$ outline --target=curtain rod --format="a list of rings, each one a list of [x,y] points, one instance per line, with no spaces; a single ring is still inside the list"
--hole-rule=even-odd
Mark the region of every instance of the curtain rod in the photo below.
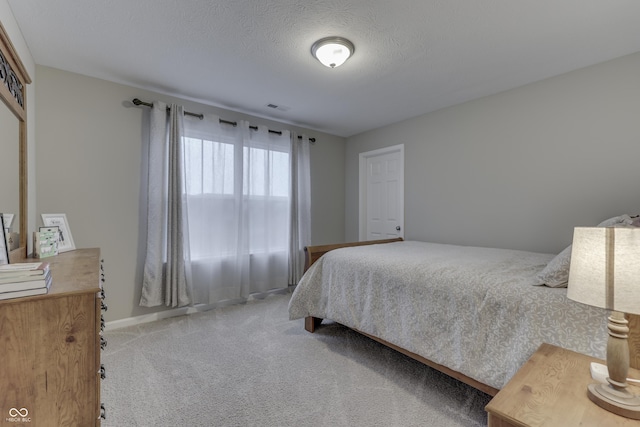
[[[132,101],[134,105],[139,106],[141,105],[153,108],[153,104],[151,103],[145,102],[135,97]],[[204,115],[201,113],[195,113],[184,111],[184,114],[198,118],[201,120],[204,119]],[[218,119],[220,123],[228,124],[233,126],[237,126],[237,122],[222,119]],[[268,132],[280,135],[282,135],[282,131],[279,131],[268,129]],[[316,138],[308,138],[311,143],[316,143]],[[253,130],[257,130],[259,128],[256,126],[249,126],[249,128]],[[171,107],[167,106],[167,111],[169,111]],[[298,140],[302,138],[302,136],[298,136]]]

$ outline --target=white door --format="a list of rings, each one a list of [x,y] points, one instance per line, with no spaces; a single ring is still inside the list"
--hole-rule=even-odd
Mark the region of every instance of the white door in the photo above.
[[[360,154],[360,240],[372,240],[404,237],[404,145],[395,146]]]

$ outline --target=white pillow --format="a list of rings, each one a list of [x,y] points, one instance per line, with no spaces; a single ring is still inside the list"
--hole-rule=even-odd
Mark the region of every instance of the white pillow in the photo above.
[[[567,287],[568,283],[569,270],[571,258],[571,244],[548,263],[546,267],[536,276],[536,285],[545,285],[548,287],[556,288]],[[634,220],[628,215],[624,215],[613,217],[601,222],[598,227],[630,226],[634,224]]]
[[[554,257],[540,273],[536,277],[537,281],[536,284],[556,288],[567,287],[568,283],[569,269],[571,257],[571,253],[572,245],[568,245],[564,250]]]
[[[622,225],[632,225],[633,221],[631,217],[629,215],[625,214],[624,215],[613,217],[603,221],[599,224],[596,226],[601,227],[610,227]]]

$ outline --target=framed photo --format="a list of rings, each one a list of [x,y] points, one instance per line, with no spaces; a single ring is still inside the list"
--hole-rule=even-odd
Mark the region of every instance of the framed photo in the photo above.
[[[4,223],[3,228],[6,230],[10,231],[14,217],[14,214],[6,213],[3,214]]]
[[[58,252],[60,253],[76,249],[68,223],[66,214],[42,214],[41,216],[45,227],[58,227],[59,233]]]
[[[0,234],[2,235],[0,238],[0,265],[9,264],[9,255],[8,246],[7,246],[5,229],[3,215],[4,214],[0,213],[0,230],[2,231]]]

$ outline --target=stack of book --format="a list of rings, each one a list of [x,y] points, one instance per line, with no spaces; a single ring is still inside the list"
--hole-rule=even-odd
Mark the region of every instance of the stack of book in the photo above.
[[[51,274],[48,263],[44,262],[35,262],[33,263],[23,263],[0,265],[0,300],[29,296],[44,294],[48,293],[51,283]]]

